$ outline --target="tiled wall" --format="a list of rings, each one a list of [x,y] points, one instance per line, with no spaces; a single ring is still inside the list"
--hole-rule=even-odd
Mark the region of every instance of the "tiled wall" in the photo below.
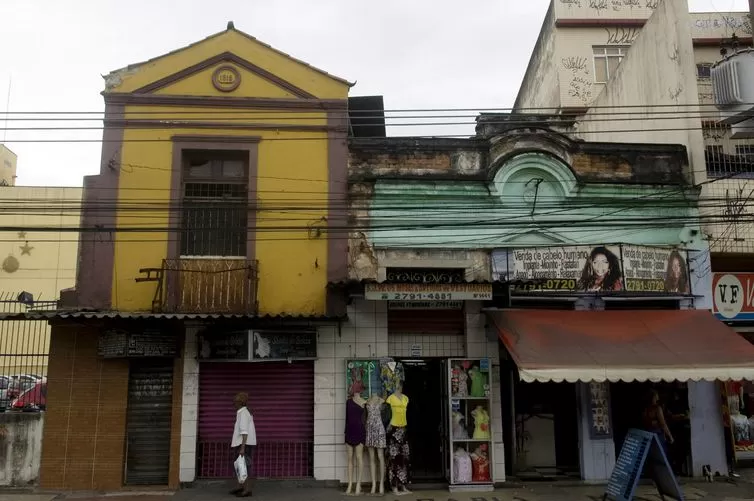
[[[462,335],[425,335],[403,334],[394,334],[390,333],[388,336],[388,351],[390,356],[399,357],[417,356],[412,354],[412,347],[417,346],[421,347],[421,357],[465,357],[466,349],[466,338]]]
[[[198,409],[199,377],[199,363],[197,359],[196,328],[187,328],[184,346],[183,361],[183,383],[182,396],[180,453],[179,476],[180,482],[194,482],[196,475],[197,418]]]
[[[411,336],[403,334],[387,336],[387,306],[384,302],[357,300],[348,308],[348,321],[344,322],[340,329],[333,327],[320,328],[318,332],[318,359],[315,363],[315,376],[314,477],[319,480],[346,480],[346,456],[344,440],[346,389],[346,360],[357,358],[377,358],[387,356],[406,356],[405,349],[416,342],[421,342],[424,356],[450,356],[487,357],[491,359],[493,377],[491,383],[493,430],[493,453],[495,482],[505,481],[502,423],[500,403],[498,347],[497,340],[487,341],[485,329],[486,320],[477,303],[467,303],[466,322],[466,336],[454,336],[455,341],[449,341],[446,336]],[[371,482],[368,460],[365,454],[363,482]]]
[[[388,356],[387,314],[386,303],[373,301],[356,300],[348,308],[348,320],[342,324],[340,330],[336,327],[321,327],[318,331],[318,358],[315,362],[314,370],[315,374],[314,477],[319,480],[346,480],[346,456],[344,440],[346,392],[345,384],[346,360],[357,358],[374,358]],[[370,481],[367,458],[365,453],[363,481]]]

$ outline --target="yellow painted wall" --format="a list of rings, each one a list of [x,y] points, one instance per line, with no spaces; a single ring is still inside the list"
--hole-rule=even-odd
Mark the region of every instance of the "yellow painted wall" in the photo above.
[[[259,262],[260,279],[258,291],[260,314],[318,314],[324,312],[327,275],[327,237],[309,238],[308,225],[317,225],[327,214],[328,180],[328,156],[327,133],[316,131],[244,130],[193,128],[189,125],[180,129],[126,129],[122,148],[118,197],[122,207],[127,203],[155,209],[147,212],[121,211],[116,219],[119,227],[168,227],[167,208],[169,204],[172,158],[171,135],[191,135],[256,136],[261,138],[258,148],[257,175],[258,205],[255,257]],[[131,91],[225,51],[230,51],[321,98],[347,99],[348,85],[329,78],[300,63],[290,60],[234,31],[229,32],[145,65],[143,69],[132,70],[112,92]],[[113,284],[113,307],[125,311],[150,310],[156,283],[135,283],[140,268],[159,267],[167,254],[167,235],[163,232],[121,232],[116,235],[115,266]],[[228,119],[228,109],[128,106],[125,114],[131,118],[158,118],[164,120],[195,120],[215,122],[326,125],[326,113],[295,112],[270,110],[233,110],[232,120]],[[227,97],[293,98],[286,91],[238,67],[242,75],[242,85],[234,92],[227,94],[219,92],[210,84],[211,67],[157,92],[163,95],[207,95]],[[306,211],[290,212],[290,206],[305,206]],[[289,226],[290,230],[264,230],[275,226]]]
[[[46,232],[30,230],[23,234],[6,231],[0,233],[0,300],[14,300],[21,291],[31,292],[35,300],[44,301],[58,300],[60,290],[75,286],[78,243],[79,234],[75,232],[55,231]],[[14,208],[0,214],[0,226],[22,227],[77,228],[80,224],[82,188],[13,186],[0,188],[0,196],[5,206]],[[49,341],[49,326],[44,322],[0,322],[0,353],[10,356],[0,356],[0,374],[14,374],[24,372],[44,372]],[[18,303],[0,303],[0,312],[20,312]]]

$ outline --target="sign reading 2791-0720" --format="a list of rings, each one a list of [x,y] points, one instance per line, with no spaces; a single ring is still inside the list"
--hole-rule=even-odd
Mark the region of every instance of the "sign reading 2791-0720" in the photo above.
[[[715,316],[723,320],[754,320],[754,273],[715,273],[712,280],[713,294],[713,312]]]
[[[414,284],[384,283],[382,284],[365,284],[365,298],[369,300],[398,301],[450,301],[473,300],[492,300],[492,284]]]

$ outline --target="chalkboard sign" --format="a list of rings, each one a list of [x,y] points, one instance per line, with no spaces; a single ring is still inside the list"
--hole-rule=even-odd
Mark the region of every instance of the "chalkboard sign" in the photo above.
[[[621,449],[603,497],[603,501],[609,499],[615,501],[631,501],[634,496],[636,487],[642,474],[646,472],[653,481],[662,499],[666,496],[679,501],[684,501],[683,495],[673,473],[665,453],[656,435],[648,432],[635,429],[630,429]]]
[[[101,358],[116,358],[175,357],[177,353],[177,340],[173,334],[155,330],[149,330],[137,332],[131,332],[124,330],[113,329],[103,332],[100,336],[98,342],[98,353]]]
[[[248,361],[250,357],[249,349],[250,345],[249,340],[250,332],[246,330],[241,331],[227,332],[204,332],[199,335],[198,342],[198,358],[205,360],[225,360]]]
[[[290,332],[282,331],[253,331],[252,335],[253,341],[253,347],[251,357],[252,361],[312,359],[316,358],[317,354],[316,349],[316,332],[301,331]]]

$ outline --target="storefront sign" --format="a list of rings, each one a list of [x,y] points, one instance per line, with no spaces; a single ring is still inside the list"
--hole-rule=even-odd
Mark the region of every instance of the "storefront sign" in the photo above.
[[[383,284],[365,284],[365,298],[369,300],[404,301],[452,301],[475,300],[492,300],[492,284],[399,284],[385,283]]]
[[[687,252],[670,248],[627,245],[598,245],[594,246],[573,246],[520,249],[501,249],[492,252],[493,278],[500,280],[532,282],[517,289],[534,291],[615,292],[624,291],[690,294]]]
[[[712,280],[713,294],[713,312],[717,318],[724,320],[754,320],[754,273],[715,273]]]
[[[671,248],[625,245],[621,246],[623,269],[625,284],[628,291],[673,293],[682,294],[691,294],[688,270],[688,256],[686,252]]]
[[[390,301],[388,304],[388,309],[393,310],[416,310],[453,309],[457,310],[463,308],[463,301]]]
[[[606,439],[612,437],[609,388],[608,382],[590,382],[588,386],[589,390],[589,405],[588,422],[591,439]]]
[[[98,355],[103,358],[110,358],[175,357],[177,353],[177,346],[176,337],[171,333],[166,333],[155,330],[150,330],[138,332],[132,332],[124,330],[113,329],[103,332],[100,336],[98,342]]]
[[[316,333],[304,331],[256,331],[242,330],[230,332],[215,332],[205,331],[199,335],[199,358],[205,360],[250,361],[255,362],[268,361],[316,359]]]
[[[207,331],[199,335],[199,350],[198,355],[200,359],[207,360],[223,360],[248,361],[250,357],[249,348],[249,333],[246,329],[241,331],[216,333]]]
[[[422,356],[422,345],[420,344],[412,344],[410,348],[410,356],[414,358],[421,358]]]
[[[317,358],[316,344],[316,332],[292,332],[270,331],[253,331],[253,348],[251,357],[252,361],[289,360],[314,359]]]

